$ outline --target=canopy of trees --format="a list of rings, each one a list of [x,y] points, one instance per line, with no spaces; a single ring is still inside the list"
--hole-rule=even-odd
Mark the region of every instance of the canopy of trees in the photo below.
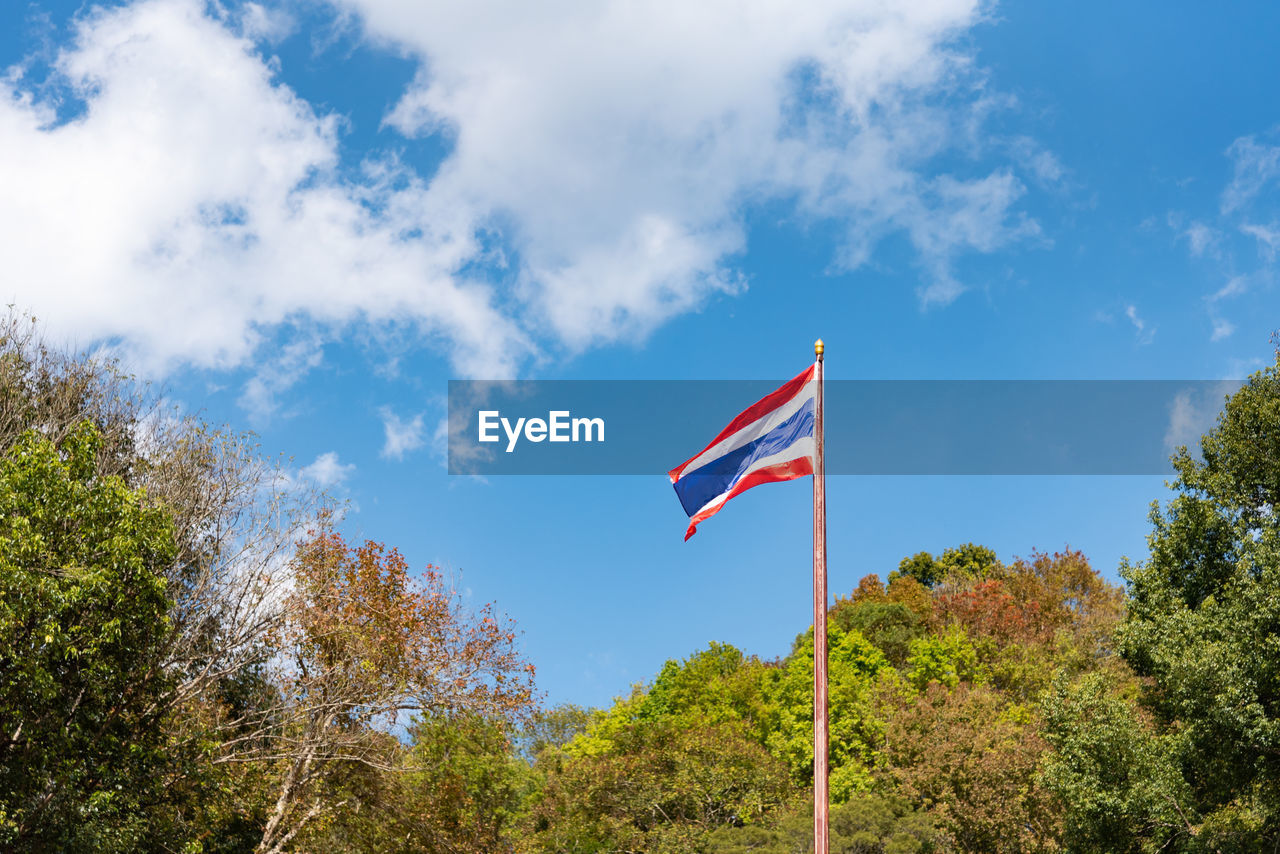
[[[489,606],[470,612],[437,569],[413,570],[393,547],[345,541],[334,511],[259,453],[250,438],[161,411],[110,365],[46,349],[27,320],[14,316],[0,330],[0,849],[13,851],[674,853],[681,854],[804,854],[811,849],[813,630],[802,628],[787,656],[768,661],[718,642],[667,665],[604,709],[536,708],[532,667],[520,656],[513,627]],[[1082,554],[1068,549],[1006,561],[975,543],[913,555],[836,599],[829,616],[833,852],[1257,852],[1280,848],[1280,357],[1233,396],[1196,454],[1179,451],[1171,500],[1151,507],[1150,559],[1120,567],[1124,587],[1107,582]]]
[[[0,326],[0,849],[39,851],[204,851],[369,850],[408,844],[409,850],[491,849],[500,785],[478,802],[483,785],[440,756],[437,734],[446,733],[487,762],[506,753],[515,726],[531,709],[533,669],[517,652],[515,631],[490,607],[468,611],[445,577],[431,567],[414,574],[396,551],[372,542],[350,547],[338,533],[323,498],[303,493],[284,469],[260,457],[250,438],[167,413],[112,366],[43,346],[32,320],[12,314]],[[423,785],[448,779],[455,793],[447,798]],[[378,816],[393,805],[401,824],[393,830]]]

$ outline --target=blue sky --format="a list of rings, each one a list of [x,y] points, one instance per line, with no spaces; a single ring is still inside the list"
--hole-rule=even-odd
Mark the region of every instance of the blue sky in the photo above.
[[[749,492],[683,544],[684,516],[664,477],[447,477],[438,436],[448,378],[790,378],[807,363],[815,336],[827,340],[830,379],[1237,378],[1270,359],[1280,238],[1280,111],[1274,96],[1280,11],[1274,4],[928,3],[811,2],[789,10],[760,2],[548,4],[374,0],[59,2],[7,3],[0,19],[0,297],[36,313],[59,341],[116,352],[187,410],[258,433],[263,444],[351,505],[346,531],[398,545],[412,563],[451,567],[474,602],[494,601],[518,622],[548,701],[599,704],[715,639],[771,658],[809,621],[809,493],[807,481]],[[1071,544],[1113,578],[1121,555],[1143,556],[1148,502],[1164,496],[1160,478],[840,478],[829,484],[831,589],[838,594],[910,553],[978,540],[1007,558]]]

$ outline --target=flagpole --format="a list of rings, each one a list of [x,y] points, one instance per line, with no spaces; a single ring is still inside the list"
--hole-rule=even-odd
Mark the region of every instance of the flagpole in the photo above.
[[[816,366],[815,444],[813,490],[814,697],[814,854],[829,854],[828,732],[827,627],[826,511],[825,490],[824,417],[824,394],[823,371],[824,342],[820,339],[815,342]]]

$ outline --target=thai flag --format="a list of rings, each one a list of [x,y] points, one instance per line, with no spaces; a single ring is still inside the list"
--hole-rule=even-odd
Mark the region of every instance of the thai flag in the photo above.
[[[814,365],[740,414],[700,453],[669,472],[669,477],[690,521],[685,537],[686,542],[694,533],[699,524],[719,511],[729,499],[757,485],[794,479],[814,474],[816,385]]]

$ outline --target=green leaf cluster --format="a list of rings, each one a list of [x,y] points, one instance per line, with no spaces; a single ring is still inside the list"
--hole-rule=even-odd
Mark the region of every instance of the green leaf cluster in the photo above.
[[[0,846],[90,851],[131,851],[147,836],[145,817],[149,803],[162,799],[167,760],[162,725],[167,710],[161,700],[169,679],[159,666],[169,629],[165,568],[175,555],[172,527],[164,513],[147,505],[140,491],[128,488],[119,477],[94,474],[101,434],[85,421],[56,446],[36,432],[28,432],[0,458]]]

